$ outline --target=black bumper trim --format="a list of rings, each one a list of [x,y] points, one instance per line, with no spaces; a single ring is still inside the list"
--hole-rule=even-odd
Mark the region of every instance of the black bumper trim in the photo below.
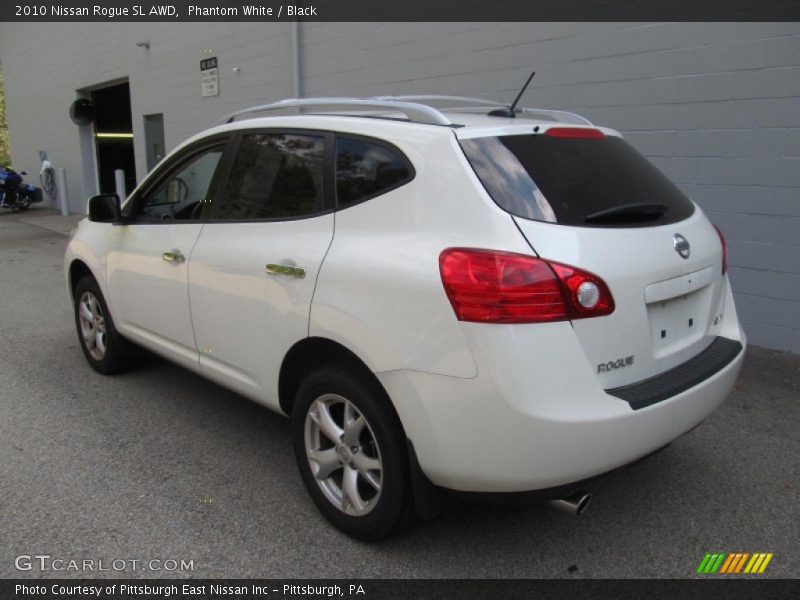
[[[637,410],[668,399],[701,383],[727,366],[741,353],[743,347],[741,342],[718,336],[706,350],[687,361],[657,376],[629,385],[605,390],[607,394],[614,396],[628,402],[632,409]]]

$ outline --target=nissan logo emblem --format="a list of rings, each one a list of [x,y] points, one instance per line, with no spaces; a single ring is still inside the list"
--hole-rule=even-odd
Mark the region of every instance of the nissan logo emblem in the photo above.
[[[676,252],[684,259],[688,259],[690,255],[690,245],[686,238],[680,234],[675,234],[673,240],[673,245]]]

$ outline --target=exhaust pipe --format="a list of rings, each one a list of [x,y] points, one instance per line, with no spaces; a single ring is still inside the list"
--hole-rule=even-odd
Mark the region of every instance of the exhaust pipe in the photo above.
[[[584,512],[588,506],[591,499],[591,494],[585,491],[578,491],[562,499],[558,499],[549,501],[548,504],[554,508],[578,516]]]

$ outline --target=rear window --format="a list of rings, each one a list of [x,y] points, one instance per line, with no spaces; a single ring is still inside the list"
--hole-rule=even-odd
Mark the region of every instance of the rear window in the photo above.
[[[566,138],[537,134],[464,139],[459,142],[478,177],[494,201],[503,209],[517,216],[534,220],[577,226],[610,227],[629,227],[662,225],[682,221],[693,213],[694,205],[673,183],[624,140],[615,136],[600,138]]]

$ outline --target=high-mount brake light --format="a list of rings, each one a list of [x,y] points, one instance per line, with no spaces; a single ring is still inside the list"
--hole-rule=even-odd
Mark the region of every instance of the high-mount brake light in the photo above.
[[[612,313],[614,309],[613,297],[604,281],[591,273],[569,266],[522,254],[469,248],[448,248],[440,254],[440,273],[446,293],[459,320],[486,323],[531,323],[560,321],[601,316]]]
[[[721,243],[722,249],[722,274],[725,275],[728,269],[728,247],[726,239],[720,228],[714,225],[714,229],[715,229],[719,237]]]
[[[605,139],[605,134],[601,131],[597,129],[572,127],[552,127],[543,134],[550,137],[576,139]]]

